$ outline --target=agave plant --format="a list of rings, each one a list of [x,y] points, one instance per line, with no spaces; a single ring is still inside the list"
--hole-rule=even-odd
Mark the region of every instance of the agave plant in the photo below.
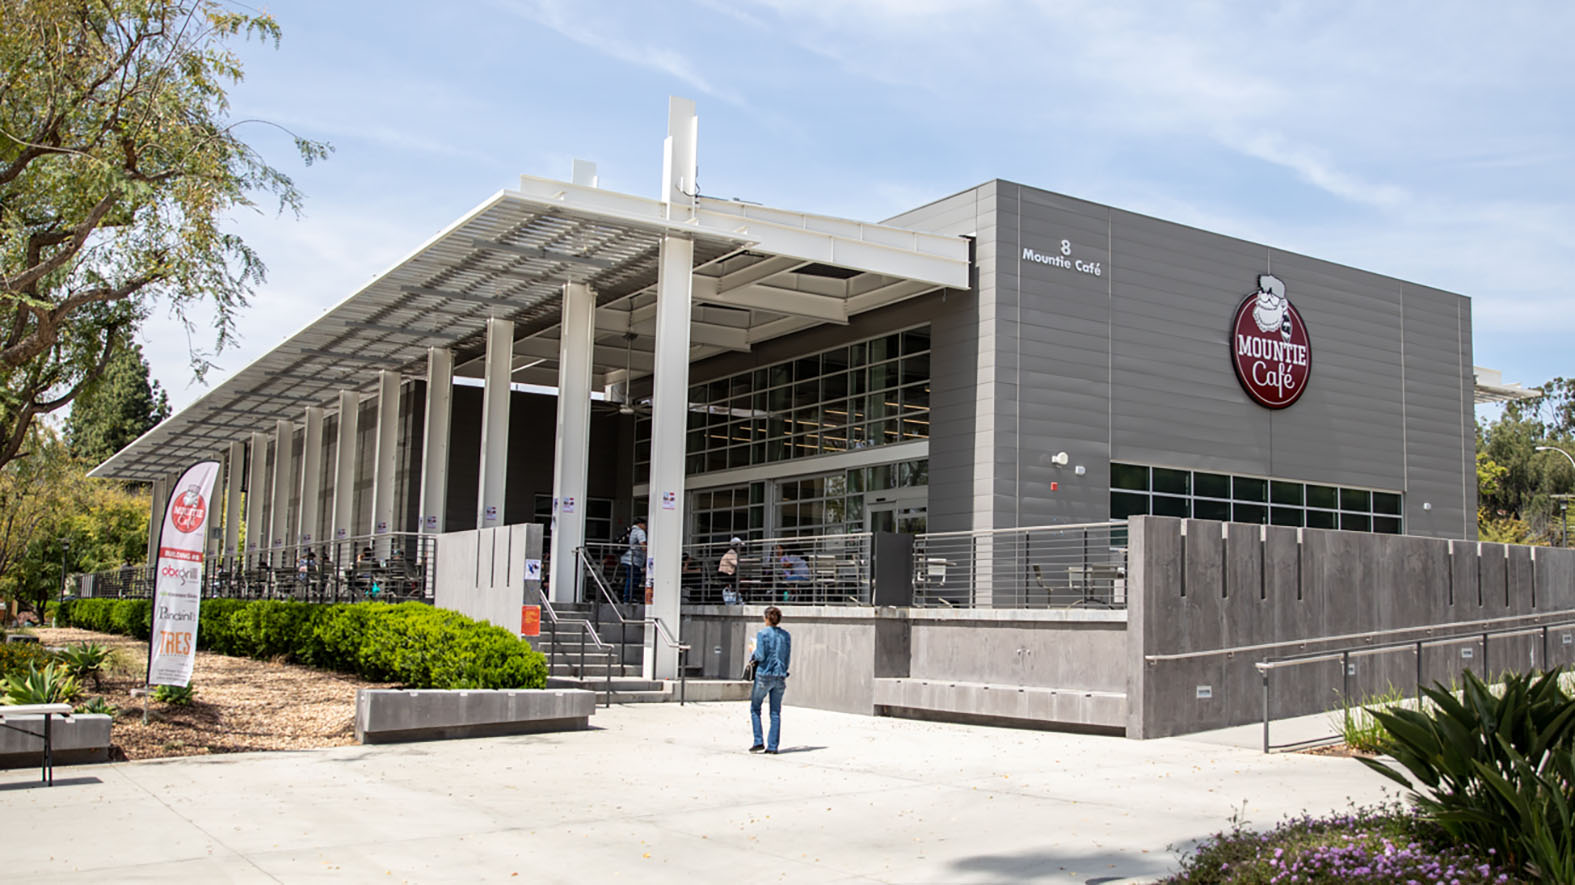
[[[1561,687],[1559,670],[1543,674],[1507,674],[1498,693],[1468,670],[1458,696],[1441,685],[1422,691],[1432,707],[1425,711],[1396,708],[1368,711],[1389,732],[1387,750],[1410,775],[1410,779],[1385,763],[1365,758],[1358,760],[1413,791],[1415,804],[1457,840],[1497,851],[1502,858],[1538,871],[1549,881],[1575,881],[1575,758],[1575,701]]]
[[[152,696],[156,700],[175,706],[186,706],[191,704],[194,696],[194,688],[190,686],[160,685],[154,689]]]
[[[80,682],[62,665],[54,664],[40,668],[30,664],[25,672],[15,672],[6,678],[3,684],[4,694],[3,703],[9,705],[71,703],[80,693]]]
[[[110,703],[104,697],[94,697],[85,703],[77,706],[75,712],[81,714],[98,714],[107,715],[112,718],[118,715],[119,711],[118,707]]]
[[[80,680],[91,677],[95,688],[100,686],[101,674],[109,665],[113,656],[112,650],[98,643],[85,642],[56,651],[57,658],[73,676]]]

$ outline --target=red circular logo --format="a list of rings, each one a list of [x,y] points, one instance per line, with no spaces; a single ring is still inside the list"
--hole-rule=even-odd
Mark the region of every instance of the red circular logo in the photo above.
[[[1308,334],[1299,312],[1288,300],[1284,282],[1269,273],[1258,276],[1258,290],[1245,298],[1235,313],[1230,342],[1232,362],[1241,385],[1252,399],[1266,408],[1280,409],[1292,405],[1305,390],[1310,376],[1311,356]]]
[[[206,503],[194,486],[180,494],[173,503],[171,510],[171,523],[178,531],[188,534],[196,531],[201,527],[206,514]]]

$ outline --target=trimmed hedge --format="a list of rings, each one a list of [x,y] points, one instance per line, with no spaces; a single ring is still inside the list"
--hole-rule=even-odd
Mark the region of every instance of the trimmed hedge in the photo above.
[[[417,602],[397,603],[316,604],[290,601],[211,599],[201,601],[198,648],[231,655],[267,660],[279,658],[419,689],[544,688],[547,676],[545,657],[507,630]],[[62,603],[58,620],[63,625],[148,638],[151,627],[151,603],[147,600],[80,599]]]

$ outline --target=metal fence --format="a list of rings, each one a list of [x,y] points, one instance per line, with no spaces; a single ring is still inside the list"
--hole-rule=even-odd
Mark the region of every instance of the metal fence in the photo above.
[[[1040,608],[1086,606],[1123,609],[1126,605],[1127,529],[1124,521],[977,531],[929,533],[914,536],[914,605],[984,608]]]
[[[336,542],[291,546],[209,559],[205,566],[203,596],[213,598],[289,599],[314,602],[399,601],[432,601],[435,587],[436,536],[416,533],[389,533],[343,539]],[[103,572],[75,575],[77,596],[100,598],[151,598],[155,567],[139,566]]]
[[[735,546],[729,543],[688,544],[683,547],[680,577],[685,604],[771,603],[786,604],[853,605],[870,603],[870,533],[752,539]],[[622,602],[644,602],[644,556],[631,553],[628,544],[589,542],[584,546],[588,569],[595,569],[613,597]],[[732,576],[719,570],[730,549],[734,549]],[[582,585],[579,598],[593,598],[594,590]]]

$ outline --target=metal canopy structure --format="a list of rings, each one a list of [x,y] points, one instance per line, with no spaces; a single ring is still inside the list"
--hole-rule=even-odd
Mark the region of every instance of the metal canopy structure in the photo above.
[[[1501,403],[1529,399],[1541,395],[1541,390],[1524,388],[1520,383],[1504,383],[1501,371],[1474,365],[1474,404]]]
[[[525,175],[518,190],[496,193],[358,291],[90,472],[93,477],[154,481],[279,419],[295,422],[305,406],[333,406],[338,390],[371,390],[379,369],[415,376],[424,372],[428,346],[454,349],[456,376],[480,377],[487,319],[514,321],[513,381],[555,385],[559,355],[558,331],[564,283],[585,282],[596,292],[596,335],[591,368],[597,385],[625,383],[652,370],[659,243],[663,237],[682,236],[694,243],[690,362],[828,323],[846,324],[852,316],[940,288],[965,289],[969,287],[970,245],[966,239],[701,197],[677,214],[667,202]]]

